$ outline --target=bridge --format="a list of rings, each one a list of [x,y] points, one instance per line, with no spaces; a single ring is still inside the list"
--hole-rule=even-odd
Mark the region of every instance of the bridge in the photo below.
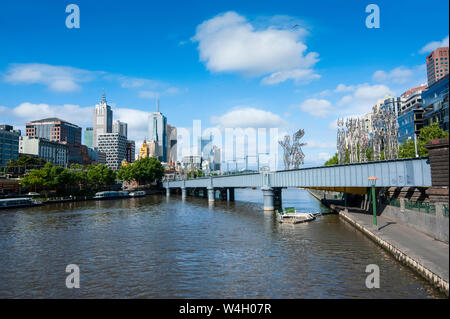
[[[378,178],[375,185],[377,188],[384,187],[431,187],[431,170],[428,158],[413,158],[405,159],[327,166],[282,171],[266,172],[259,172],[243,174],[211,176],[193,179],[164,181],[162,185],[166,188],[167,196],[173,191],[181,190],[182,199],[192,192],[196,195],[203,194],[211,203],[215,200],[216,192],[220,192],[220,198],[226,200],[228,194],[228,200],[234,201],[234,188],[261,188],[264,198],[264,210],[273,211],[275,207],[281,205],[281,189],[290,187],[297,188],[307,188],[331,190],[347,193],[365,194],[368,187],[372,186],[367,178],[374,176]]]

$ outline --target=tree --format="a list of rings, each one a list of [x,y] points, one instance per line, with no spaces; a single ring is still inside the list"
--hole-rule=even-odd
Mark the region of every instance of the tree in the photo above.
[[[107,186],[115,183],[116,175],[116,173],[105,165],[104,164],[100,164],[98,165],[92,165],[88,166],[87,175],[87,179],[90,184],[95,185]]]
[[[44,171],[39,169],[33,169],[25,176],[21,179],[21,183],[26,187],[30,187],[36,191],[43,188],[45,183],[46,179],[44,175]]]
[[[134,179],[133,172],[133,164],[128,164],[126,165],[122,165],[119,170],[117,174],[117,178],[120,180],[128,182],[133,180]]]
[[[156,181],[161,180],[164,175],[164,168],[159,160],[153,157],[143,158],[135,161],[133,164],[124,166],[122,170],[119,170],[119,178],[126,181],[135,180],[140,184],[150,184]]]
[[[429,126],[423,127],[420,132],[417,142],[417,148],[419,157],[428,157],[428,149],[424,146],[431,140],[449,137],[449,133],[444,131],[439,127],[438,123],[434,123]],[[415,146],[413,140],[408,140],[402,144],[399,149],[399,158],[410,158],[415,157]]]
[[[335,155],[332,157],[327,161],[326,161],[324,165],[327,166],[332,165],[336,165],[340,164],[338,162],[338,155],[336,152]]]

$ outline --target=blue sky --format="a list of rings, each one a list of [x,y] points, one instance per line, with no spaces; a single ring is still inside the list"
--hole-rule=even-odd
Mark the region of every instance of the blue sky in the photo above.
[[[178,127],[192,127],[192,120],[200,119],[204,127],[277,127],[288,132],[304,127],[306,133],[304,139],[310,145],[304,149],[308,166],[321,163],[335,151],[336,132],[333,124],[337,117],[353,116],[367,113],[376,100],[388,94],[398,95],[410,88],[426,82],[425,57],[432,48],[448,44],[448,2],[439,0],[419,1],[174,1],[102,1],[98,0],[44,1],[3,0],[0,9],[0,122],[13,124],[23,129],[25,122],[47,116],[59,116],[83,127],[92,126],[92,107],[99,101],[103,87],[116,117],[129,123],[130,136],[139,144],[146,136],[146,113],[154,110],[156,96],[160,96],[160,108],[170,123]],[[366,5],[376,3],[380,9],[380,29],[369,29],[365,27]],[[72,2],[80,7],[80,29],[68,29],[65,24],[67,14],[64,9]]]

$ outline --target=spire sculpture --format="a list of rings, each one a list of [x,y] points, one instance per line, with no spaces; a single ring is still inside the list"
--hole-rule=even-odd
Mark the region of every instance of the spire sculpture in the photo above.
[[[290,170],[292,165],[292,169],[299,169],[300,165],[304,163],[304,158],[305,156],[301,148],[307,144],[305,143],[300,143],[300,139],[304,136],[304,131],[302,128],[292,135],[292,145],[291,143],[291,139],[289,135],[284,135],[284,140],[279,142],[283,149],[284,153],[283,157],[284,161],[285,170]]]
[[[365,162],[369,160],[367,152],[370,148],[372,152],[372,160],[377,161],[384,159],[387,160],[398,159],[399,146],[397,138],[398,132],[398,122],[394,111],[389,108],[380,108],[374,107],[371,118],[371,125],[372,131],[370,135],[363,119],[357,118],[350,118],[345,121],[345,127],[343,119],[337,119],[337,142],[338,160],[339,164],[345,164],[348,155],[348,163]]]

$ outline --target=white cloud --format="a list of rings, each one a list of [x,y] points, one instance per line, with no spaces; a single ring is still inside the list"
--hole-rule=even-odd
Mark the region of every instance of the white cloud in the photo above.
[[[234,12],[226,12],[203,22],[197,27],[195,36],[191,40],[197,42],[201,61],[205,63],[207,68],[213,72],[234,72],[250,76],[256,76],[269,75],[263,80],[264,84],[275,84],[291,79],[299,83],[317,78],[311,69],[318,62],[318,54],[314,52],[306,53],[307,47],[300,39],[305,33],[304,29],[300,28],[294,30],[280,29],[273,25],[261,30],[257,29],[242,16]]]
[[[319,79],[320,75],[316,74],[312,69],[296,69],[292,70],[275,72],[268,76],[263,78],[261,81],[262,84],[271,85],[280,83],[290,79],[294,81],[297,84],[305,84],[311,82],[312,80]]]
[[[148,134],[148,117],[150,113],[143,111],[134,109],[126,108],[114,108],[113,113],[114,111],[114,118],[124,122],[128,123],[128,138],[137,141],[141,141],[145,138],[149,139]],[[136,147],[138,145],[136,141]]]
[[[93,111],[93,107],[81,107],[78,105],[66,104],[62,105],[36,104],[25,102],[12,109],[11,114],[16,117],[23,120],[28,121],[36,120],[51,117],[56,117],[77,125],[86,126],[92,126]]]
[[[357,86],[356,90],[350,95],[346,95],[339,100],[336,104],[341,107],[338,113],[346,115],[351,114],[359,114],[361,115],[370,112],[372,108],[379,99],[389,95],[393,94],[389,87],[385,85],[377,84],[375,85],[363,84]]]
[[[409,69],[401,66],[394,69],[388,72],[381,70],[376,71],[373,75],[373,80],[379,82],[390,82],[398,84],[403,84],[409,81],[414,75],[414,71],[413,69]]]
[[[10,64],[3,78],[4,82],[15,84],[40,84],[45,86],[52,91],[59,92],[73,92],[81,89],[81,84],[98,80],[116,82],[121,88],[132,89],[140,89],[139,96],[147,98],[152,94],[147,92],[153,92],[154,94],[151,98],[158,95],[172,95],[180,93],[180,89],[163,82],[149,79],[132,77],[100,71],[92,71],[66,66],[57,66],[45,64],[33,63],[27,64]]]
[[[211,117],[211,123],[219,125],[222,128],[265,128],[282,127],[287,123],[279,115],[266,111],[254,108],[243,107],[241,108],[237,108],[228,112],[223,115],[216,117]]]
[[[138,96],[139,94],[139,97],[147,99],[152,99],[163,96],[175,95],[180,93],[182,91],[181,90],[175,87],[170,87],[166,89],[159,91],[139,91]]]
[[[98,72],[89,71],[66,66],[54,66],[46,64],[31,63],[29,64],[11,64],[4,77],[5,82],[16,84],[41,84],[46,86],[51,90],[57,92],[72,92],[80,89],[80,83],[93,80]]]
[[[139,97],[148,99],[152,99],[156,98],[160,96],[160,93],[155,91],[140,91],[139,93]]]
[[[324,99],[306,99],[300,106],[301,110],[310,114],[317,117],[324,118],[328,116],[334,109],[329,101],[328,101]]]
[[[448,47],[449,45],[449,38],[448,34],[442,41],[434,41],[430,42],[420,49],[419,53],[423,54],[425,53],[429,53],[440,47]]]
[[[335,93],[350,92],[354,91],[356,88],[357,87],[353,85],[347,86],[343,84],[339,84],[334,91]]]

